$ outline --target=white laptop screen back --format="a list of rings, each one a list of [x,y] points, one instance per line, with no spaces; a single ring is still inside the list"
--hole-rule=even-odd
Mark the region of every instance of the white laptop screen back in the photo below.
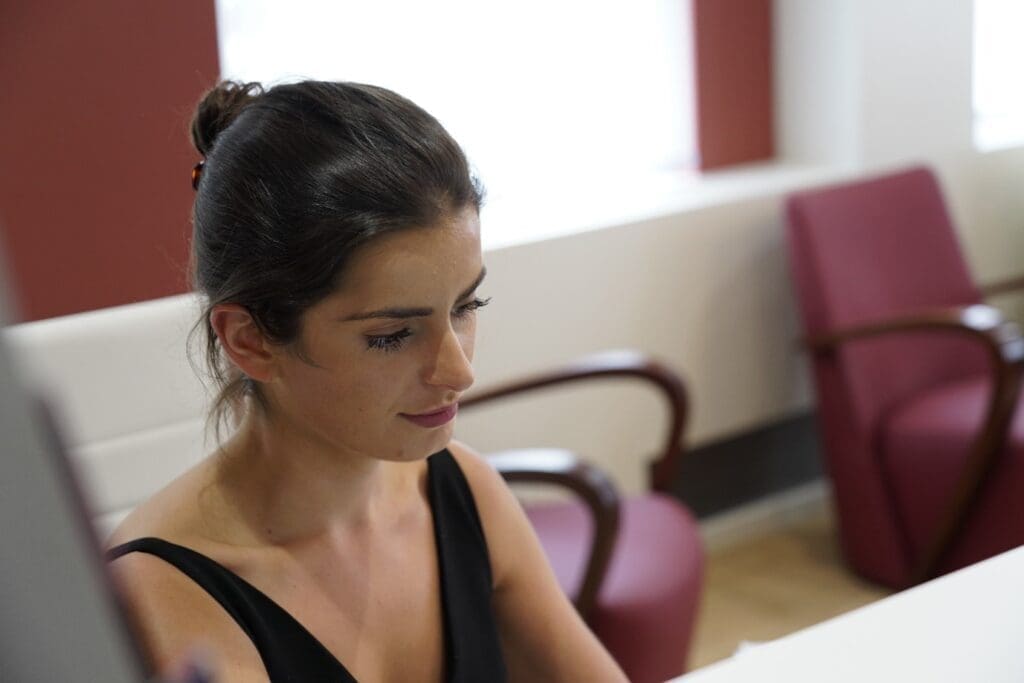
[[[103,565],[101,552],[68,462],[42,406],[25,393],[5,341],[0,334],[0,495],[0,681],[15,683],[53,682],[114,683],[137,683],[143,679],[140,658],[116,604]],[[0,326],[8,319],[0,266]]]

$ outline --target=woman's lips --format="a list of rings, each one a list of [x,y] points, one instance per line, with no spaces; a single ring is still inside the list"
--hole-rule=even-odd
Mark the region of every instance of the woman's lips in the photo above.
[[[452,420],[456,415],[458,408],[458,404],[453,404],[437,412],[416,415],[404,414],[399,414],[404,418],[422,427],[431,428],[440,426]]]

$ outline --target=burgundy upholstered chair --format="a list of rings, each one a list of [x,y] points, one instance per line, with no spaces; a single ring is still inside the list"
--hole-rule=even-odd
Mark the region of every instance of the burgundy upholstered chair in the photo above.
[[[1024,347],[1016,326],[1005,322],[996,310],[982,304],[982,291],[972,282],[935,177],[924,167],[793,195],[787,199],[789,257],[813,361],[820,431],[837,507],[841,542],[849,563],[865,577],[899,588],[1024,544],[1024,412],[1017,405]],[[1024,285],[1018,280],[987,288],[985,293],[1008,291]]]
[[[667,492],[675,479],[687,409],[686,393],[681,379],[666,367],[636,352],[620,351],[594,355],[567,366],[473,394],[459,404],[462,409],[508,396],[551,386],[603,378],[632,378],[646,381],[667,399],[671,412],[661,451],[651,463],[651,491],[643,496],[621,500],[607,476],[569,451],[548,449],[506,451],[488,456],[509,482],[545,482],[566,486],[578,496],[570,501],[527,504],[526,509],[565,592],[573,598],[578,610],[634,683],[655,683],[683,674],[702,584],[703,552],[697,525],[689,510]]]

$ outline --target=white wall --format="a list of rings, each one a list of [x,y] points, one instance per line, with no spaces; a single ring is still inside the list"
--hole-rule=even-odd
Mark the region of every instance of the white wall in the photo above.
[[[494,297],[494,305],[482,313],[477,368],[481,385],[601,349],[627,346],[650,350],[685,373],[694,402],[688,442],[697,445],[807,410],[812,403],[804,362],[794,343],[798,330],[782,248],[780,200],[789,190],[911,162],[928,162],[938,169],[977,279],[983,282],[1024,272],[1024,149],[979,155],[971,144],[971,3],[961,0],[776,0],[778,124],[780,146],[786,159],[812,165],[809,171],[778,182],[769,168],[759,172],[767,185],[747,198],[735,197],[712,206],[682,208],[586,233],[491,251],[485,256],[491,274],[483,292]],[[633,388],[602,392],[577,390],[569,401],[518,402],[497,419],[495,411],[460,416],[459,436],[483,450],[526,444],[573,446],[611,468],[627,491],[637,489],[643,481],[642,456],[652,448],[660,418],[656,402]],[[709,191],[734,181],[721,173]]]

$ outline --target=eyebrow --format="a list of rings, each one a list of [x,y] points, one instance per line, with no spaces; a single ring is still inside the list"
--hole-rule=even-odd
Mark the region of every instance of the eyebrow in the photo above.
[[[404,319],[431,316],[435,309],[427,307],[392,307],[364,313],[359,313],[343,318],[343,322],[373,319]],[[487,271],[485,266],[471,285],[460,294],[456,301],[460,301],[470,296],[479,286],[486,276]]]

